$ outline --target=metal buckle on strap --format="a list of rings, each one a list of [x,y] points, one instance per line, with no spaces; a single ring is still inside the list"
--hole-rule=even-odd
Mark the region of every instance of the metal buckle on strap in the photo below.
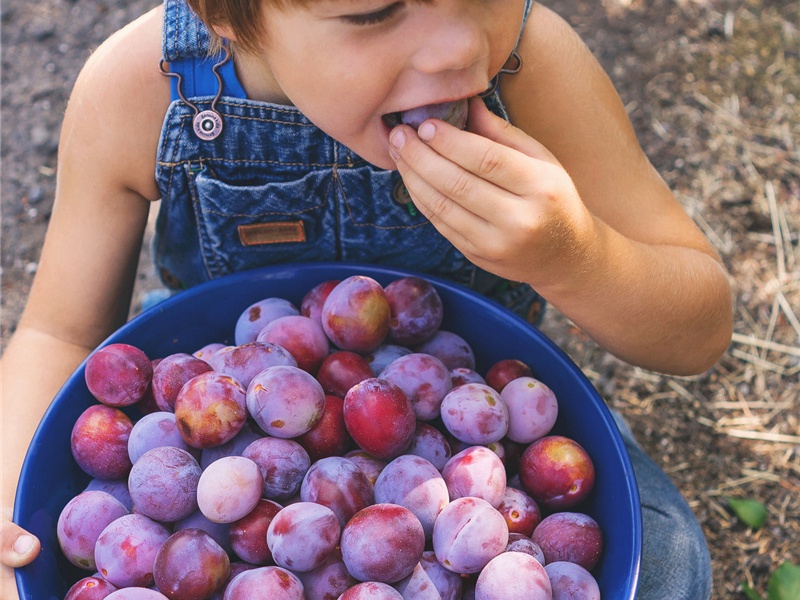
[[[182,80],[181,74],[167,71],[164,66],[166,62],[162,59],[159,63],[159,69],[162,75],[177,78],[177,92],[181,100],[193,109],[195,114],[193,118],[193,130],[199,139],[206,141],[213,140],[219,136],[223,127],[222,115],[215,108],[222,94],[223,88],[222,78],[218,70],[231,59],[230,49],[226,45],[223,49],[224,55],[220,61],[213,65],[212,71],[217,80],[217,92],[211,104],[211,109],[201,111],[195,104],[186,99],[181,88]]]

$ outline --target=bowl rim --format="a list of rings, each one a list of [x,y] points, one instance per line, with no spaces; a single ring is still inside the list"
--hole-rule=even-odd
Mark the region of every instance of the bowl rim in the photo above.
[[[625,495],[630,512],[633,516],[630,534],[633,539],[633,550],[629,567],[631,589],[627,597],[619,600],[633,600],[638,587],[642,553],[642,530],[641,503],[632,463],[615,420],[609,408],[582,370],[557,344],[538,329],[499,303],[465,286],[442,277],[403,268],[355,262],[319,261],[266,266],[222,276],[181,291],[134,316],[100,343],[92,352],[113,343],[124,342],[137,330],[175,307],[202,297],[212,290],[222,291],[227,288],[236,288],[244,284],[255,285],[294,278],[298,270],[320,275],[319,280],[341,278],[352,275],[363,275],[380,279],[387,279],[413,276],[427,279],[436,287],[456,296],[465,296],[480,309],[499,313],[499,317],[517,327],[523,327],[549,352],[550,358],[571,375],[586,394],[594,398],[604,425],[611,433],[613,451],[622,462],[623,470],[627,473]],[[84,369],[91,352],[76,368],[56,394],[40,420],[25,456],[18,481],[13,512],[13,522],[23,525],[30,522],[32,512],[29,500],[29,485],[23,485],[31,476],[30,464],[35,442],[52,412],[57,410],[57,401],[71,387],[84,380]],[[25,566],[15,570],[15,579],[21,598],[26,596]]]

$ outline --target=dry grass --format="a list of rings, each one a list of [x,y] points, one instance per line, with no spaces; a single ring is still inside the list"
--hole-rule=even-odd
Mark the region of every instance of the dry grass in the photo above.
[[[712,555],[716,599],[744,598],[740,583],[745,582],[766,596],[768,575],[783,561],[800,562],[800,149],[800,2],[737,2],[629,2],[609,0],[599,5],[566,0],[553,6],[575,24],[604,63],[621,92],[648,155],[720,253],[730,273],[735,297],[735,333],[729,350],[716,367],[697,378],[665,377],[630,367],[608,357],[556,315],[551,315],[545,328],[582,367],[606,399],[626,416],[646,451],[663,466],[688,499],[705,530]],[[756,498],[768,507],[767,525],[755,532],[736,520],[725,498]]]

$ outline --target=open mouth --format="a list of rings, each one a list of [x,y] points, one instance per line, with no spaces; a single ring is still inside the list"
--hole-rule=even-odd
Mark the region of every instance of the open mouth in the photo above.
[[[436,118],[444,121],[460,129],[465,128],[468,114],[468,99],[427,105],[399,112],[384,114],[382,118],[389,129],[401,124],[407,124],[416,130],[426,119]]]

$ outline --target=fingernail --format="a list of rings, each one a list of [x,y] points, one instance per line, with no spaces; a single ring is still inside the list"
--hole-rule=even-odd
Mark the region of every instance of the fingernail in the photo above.
[[[390,142],[393,147],[398,150],[402,149],[403,146],[406,140],[406,136],[405,132],[401,130],[397,130],[392,133],[390,137]]]
[[[427,121],[422,123],[418,129],[418,134],[421,139],[425,141],[430,141],[434,136],[436,129],[434,123]]]
[[[13,548],[14,552],[20,555],[25,555],[31,551],[35,543],[35,539],[29,535],[21,535],[14,541]]]

